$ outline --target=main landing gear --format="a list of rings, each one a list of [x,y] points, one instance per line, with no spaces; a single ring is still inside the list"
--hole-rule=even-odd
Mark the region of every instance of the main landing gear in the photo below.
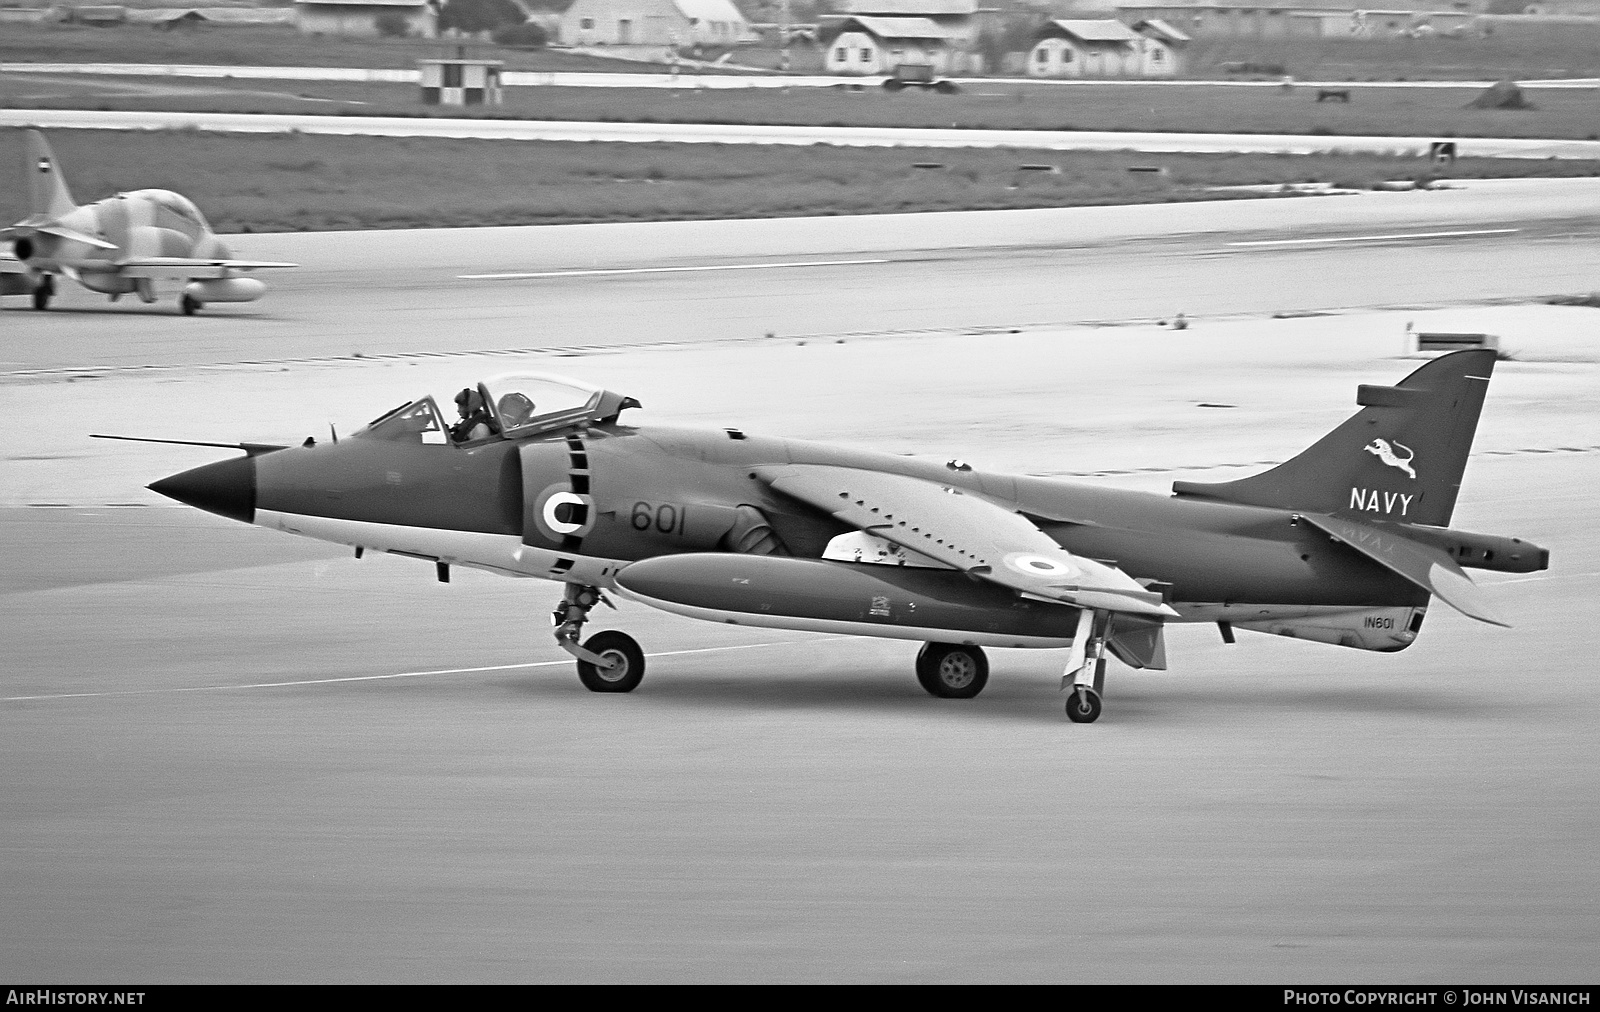
[[[203,308],[204,304],[187,294],[183,294],[180,300],[180,306],[181,310],[184,315],[194,315],[199,309]]]
[[[39,282],[32,292],[32,304],[34,309],[40,311],[47,310],[52,297],[55,293],[55,289],[52,275],[46,274],[40,278]]]
[[[565,585],[564,599],[553,612],[557,644],[576,658],[580,682],[590,691],[620,693],[632,691],[642,680],[645,668],[645,658],[637,642],[627,634],[613,630],[601,631],[580,645],[579,636],[592,608],[601,603],[614,608],[597,587],[571,583]]]
[[[986,685],[988,678],[988,662],[981,648],[974,645],[962,645],[928,642],[922,647],[916,658],[916,675],[921,686],[932,695],[942,698],[966,699],[976,697]]]
[[[1108,612],[1085,609],[1080,612],[1078,626],[1065,673],[1062,678],[1062,689],[1071,689],[1065,708],[1068,719],[1076,723],[1092,723],[1101,715],[1106,666],[1105,641],[1109,631],[1111,616]]]

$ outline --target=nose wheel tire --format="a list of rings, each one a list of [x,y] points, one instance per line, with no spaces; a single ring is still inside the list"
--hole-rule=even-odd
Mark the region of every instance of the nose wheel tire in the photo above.
[[[186,294],[180,298],[180,307],[184,315],[194,315],[204,304]]]
[[[579,678],[584,687],[594,692],[624,693],[632,691],[642,680],[645,668],[645,658],[637,642],[630,636],[619,631],[607,630],[596,634],[583,643],[583,648],[600,656],[613,663],[609,669],[579,659],[577,665]]]
[[[988,677],[988,664],[984,652],[978,646],[932,643],[924,644],[917,657],[916,671],[919,682],[926,691],[939,698],[964,699],[976,697],[985,687]]]
[[[1077,686],[1071,691],[1066,704],[1066,713],[1070,721],[1077,723],[1092,723],[1100,716],[1102,708],[1101,696],[1095,690],[1086,686]]]

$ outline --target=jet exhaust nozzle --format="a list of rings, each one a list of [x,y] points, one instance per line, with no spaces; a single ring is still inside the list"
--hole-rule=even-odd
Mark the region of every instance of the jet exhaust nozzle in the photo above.
[[[249,302],[260,298],[266,291],[266,285],[258,280],[246,278],[225,278],[190,282],[185,286],[183,293],[199,303],[236,302]]]
[[[32,239],[28,237],[20,237],[15,240],[13,244],[13,251],[18,260],[25,261],[29,260],[33,255],[35,251]]]

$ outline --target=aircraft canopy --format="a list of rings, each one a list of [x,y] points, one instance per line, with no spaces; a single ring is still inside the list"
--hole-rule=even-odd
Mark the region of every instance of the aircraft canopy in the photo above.
[[[640,406],[635,399],[564,377],[542,373],[509,373],[493,377],[477,385],[476,391],[492,418],[492,435],[514,439],[574,426],[612,421],[625,408]],[[444,442],[448,426],[457,421],[452,413],[448,420],[431,396],[407,403],[379,417],[358,433],[360,437],[425,442]]]

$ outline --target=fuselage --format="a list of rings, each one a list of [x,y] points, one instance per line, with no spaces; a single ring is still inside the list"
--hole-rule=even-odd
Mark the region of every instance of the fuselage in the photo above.
[[[1077,556],[1106,561],[1159,589],[1187,619],[1213,621],[1257,604],[1280,616],[1288,609],[1423,607],[1429,596],[1393,573],[1302,523],[1287,511],[1096,487],[1057,479],[965,469],[963,465],[809,442],[713,431],[603,424],[518,440],[491,439],[463,446],[362,438],[289,448],[212,467],[234,466],[230,483],[252,487],[206,509],[292,533],[511,574],[605,584],[624,564],[677,553],[754,550],[806,558],[827,558],[831,542],[852,530],[826,514],[777,492],[751,471],[765,464],[823,464],[903,475],[970,491],[1027,516],[1063,548]]]
[[[231,259],[231,251],[214,235],[200,211],[186,197],[168,190],[148,189],[120,194],[79,207],[58,219],[54,224],[113,245],[108,249],[65,236],[39,232],[14,240],[13,249],[19,260],[36,271],[71,275],[88,289],[108,294],[124,294],[137,291],[143,278],[124,276],[117,264],[131,258]]]

